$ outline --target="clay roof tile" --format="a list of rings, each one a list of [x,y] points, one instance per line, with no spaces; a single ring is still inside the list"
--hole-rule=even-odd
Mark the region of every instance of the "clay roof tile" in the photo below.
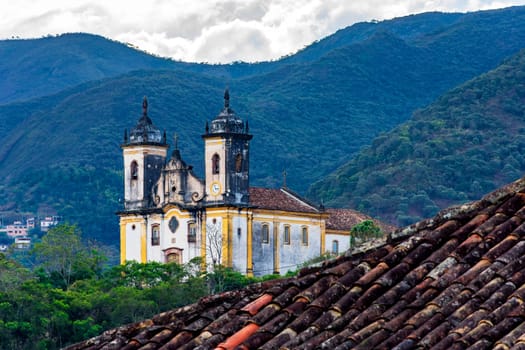
[[[219,350],[232,350],[246,340],[260,328],[257,324],[250,323],[232,335],[223,342],[218,345],[216,349]]]
[[[245,311],[249,313],[249,314],[253,316],[253,315],[257,314],[258,311],[272,301],[273,297],[271,294],[263,294],[258,298],[250,303],[244,306],[241,310],[241,311]]]
[[[94,340],[77,345],[72,350],[86,350],[96,342],[102,347],[117,343],[119,348],[135,348],[192,349],[235,348],[244,350],[261,348],[306,349],[316,348],[343,349],[484,349],[520,347],[525,344],[525,210],[525,177],[475,202],[444,210],[434,217],[389,234],[385,240],[360,250],[348,251],[341,256],[315,267],[302,269],[297,277],[251,285],[243,289],[202,298],[198,303],[161,314],[149,320],[109,331]],[[279,193],[287,197],[288,205],[310,205],[292,194]]]

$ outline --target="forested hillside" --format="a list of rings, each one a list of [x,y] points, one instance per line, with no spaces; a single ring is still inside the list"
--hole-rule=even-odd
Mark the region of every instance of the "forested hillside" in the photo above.
[[[525,6],[501,10],[455,15],[434,13],[413,16],[376,23],[357,24],[316,43],[294,55],[275,62],[254,65],[240,64],[219,66],[183,64],[164,70],[142,70],[84,83],[45,97],[0,106],[0,214],[7,218],[28,213],[56,213],[73,222],[78,222],[87,234],[115,244],[118,236],[117,219],[113,213],[119,208],[122,191],[121,152],[119,146],[125,128],[133,127],[140,116],[142,96],[147,95],[150,102],[150,116],[156,125],[167,130],[168,135],[179,134],[182,157],[202,176],[202,135],[206,120],[213,119],[222,107],[222,93],[226,84],[230,87],[232,106],[243,119],[248,119],[254,138],[251,145],[251,185],[274,187],[280,185],[283,170],[287,171],[287,186],[304,193],[310,184],[337,169],[381,132],[387,131],[408,119],[415,109],[423,107],[448,90],[495,67],[506,57],[517,52],[525,41]],[[316,192],[318,198],[330,198],[330,188],[322,187],[329,195]]]
[[[310,196],[319,200],[324,199],[327,205],[350,206],[399,225],[405,225],[433,215],[441,208],[479,198],[484,194],[524,175],[525,171],[525,49],[518,54],[507,60],[498,68],[471,81],[445,94],[427,108],[415,112],[411,120],[392,130],[377,137],[369,148],[361,152],[351,161],[326,178],[314,184],[309,191]]]

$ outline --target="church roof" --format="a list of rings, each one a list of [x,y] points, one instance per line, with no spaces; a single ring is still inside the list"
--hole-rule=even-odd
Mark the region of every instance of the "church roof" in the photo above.
[[[163,136],[160,130],[154,125],[147,112],[148,104],[147,98],[144,96],[142,107],[143,105],[143,112],[141,117],[140,117],[136,126],[130,130],[129,139],[129,143],[126,134],[125,137],[124,144],[154,144],[166,143],[165,136]]]
[[[274,189],[254,187],[250,187],[249,191],[250,197],[250,204],[256,207],[263,209],[278,210],[294,212],[316,213],[320,212],[315,206],[307,202],[307,201],[291,191],[285,188],[278,189]]]
[[[434,217],[390,234],[384,239],[359,251],[351,251],[318,267],[302,269],[297,277],[263,282],[243,289],[202,298],[197,303],[160,314],[151,319],[105,332],[100,336],[73,346],[69,349],[254,349],[521,349],[525,346],[525,177],[494,192],[478,201],[445,210]]]
[[[224,107],[211,123],[211,127],[206,124],[206,134],[203,136],[207,136],[215,134],[231,133],[240,134],[245,134],[247,138],[251,139],[251,135],[248,135],[248,124],[243,122],[235,113],[233,109],[230,106],[230,98],[229,91],[230,90],[226,89],[224,95]]]

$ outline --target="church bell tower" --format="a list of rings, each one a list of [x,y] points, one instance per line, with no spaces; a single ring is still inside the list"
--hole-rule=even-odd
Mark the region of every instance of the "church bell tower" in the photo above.
[[[249,134],[248,123],[241,120],[230,107],[230,98],[228,88],[224,94],[224,108],[209,126],[206,122],[205,134],[202,136],[205,142],[205,165],[206,201],[210,204],[223,204],[244,206],[249,204],[249,142],[253,137]]]
[[[136,126],[130,130],[129,137],[126,130],[124,137],[124,141],[121,147],[123,151],[124,165],[124,207],[126,211],[131,211],[145,209],[153,206],[152,189],[159,178],[166,159],[168,146],[166,142],[166,134],[162,135],[160,130],[154,126],[147,113],[148,102],[145,96],[143,102],[143,113]]]

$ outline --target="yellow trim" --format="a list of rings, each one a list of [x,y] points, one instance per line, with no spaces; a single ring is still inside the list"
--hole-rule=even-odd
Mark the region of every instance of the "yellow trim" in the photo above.
[[[140,224],[142,222],[142,218],[137,216],[121,216],[120,221],[122,223],[128,224],[129,223],[136,223]]]
[[[206,208],[206,211],[208,215],[208,217],[213,218],[213,217],[217,218],[221,218],[227,215],[230,211],[229,209],[224,207],[225,206],[221,206],[219,207],[210,207]]]
[[[225,217],[223,217],[222,222],[222,230],[221,234],[222,242],[221,240],[222,246],[222,250],[221,255],[222,259],[221,264],[226,267],[230,267],[230,257],[229,246],[230,236],[229,217],[229,213],[227,212]]]
[[[141,226],[141,261],[142,263],[146,263],[147,261],[147,221],[145,221]]]
[[[300,226],[309,226],[309,227],[313,226],[317,226],[320,224],[319,220],[314,221],[296,220],[291,220],[281,217],[276,217],[272,218],[264,218],[266,219],[258,218],[259,219],[254,218],[253,221],[256,222],[263,224],[263,223],[272,221],[272,219],[277,220],[278,220],[282,223],[285,223],[289,225]]]
[[[325,251],[326,247],[326,221],[324,220],[322,220],[320,230],[321,228],[320,246],[320,252],[321,256]]]
[[[206,247],[206,237],[207,233],[206,228],[207,219],[206,221],[206,216],[204,213],[203,217],[204,216],[201,220],[201,258],[202,256],[201,267],[202,271],[206,271],[206,257],[207,259],[206,252],[207,254]]]
[[[295,221],[307,223],[312,223],[311,221],[297,220],[296,217],[304,218],[308,218],[314,221],[324,220],[328,219],[329,215],[328,214],[310,213],[306,213],[286,211],[279,210],[261,209],[254,209],[253,212],[254,216],[254,220],[260,221],[266,219],[277,217],[284,219],[285,218],[291,218],[290,221]],[[257,215],[260,218],[256,218]]]
[[[228,222],[228,265],[229,267],[233,267],[233,234],[234,236],[233,227],[233,220],[232,215],[229,214],[227,218]]]
[[[252,222],[253,219],[251,214],[248,213],[247,216],[247,264],[246,275],[249,277],[253,277],[253,253],[252,248],[253,250],[252,241],[253,241]]]
[[[120,222],[120,264],[124,264],[126,260],[126,224],[122,219]]]
[[[180,211],[178,207],[176,205],[172,204],[168,204],[163,208],[163,212],[166,214],[164,216],[166,220],[171,218],[171,217],[175,216],[179,219],[191,219],[193,218],[192,214],[188,211]]]
[[[275,274],[279,274],[280,272],[280,266],[279,245],[279,234],[278,230],[279,226],[279,222],[274,222],[273,225],[273,241],[274,245],[273,254],[274,261],[273,262],[273,273]]]
[[[147,146],[141,145],[131,145],[127,146],[122,146],[124,155],[137,155],[152,154],[156,154],[165,155],[168,148],[168,146],[166,145],[153,146],[151,145]]]
[[[350,236],[350,230],[326,230],[326,234],[340,235],[345,236]]]
[[[206,146],[221,146],[225,144],[224,140],[221,136],[217,136],[217,137],[206,138],[205,145]]]

